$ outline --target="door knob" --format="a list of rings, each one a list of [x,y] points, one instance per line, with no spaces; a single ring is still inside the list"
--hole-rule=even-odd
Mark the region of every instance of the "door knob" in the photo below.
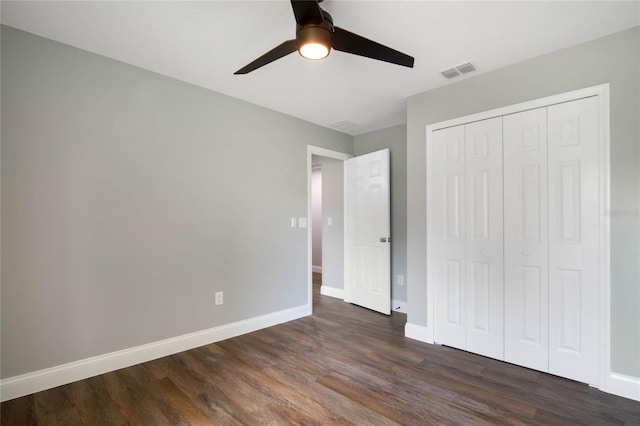
[[[387,238],[383,237],[381,237],[380,240],[380,242],[385,243],[383,242],[387,242]]]

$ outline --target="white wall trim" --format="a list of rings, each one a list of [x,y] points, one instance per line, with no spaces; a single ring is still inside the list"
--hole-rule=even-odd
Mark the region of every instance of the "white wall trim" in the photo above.
[[[601,96],[606,95],[608,98],[609,88],[609,83],[605,84],[594,86],[537,99],[477,113],[444,121],[427,125],[427,132],[433,132],[433,131],[497,117],[549,106],[552,105],[576,100],[593,96]]]
[[[427,343],[433,344],[433,333],[432,329],[424,326],[411,323],[407,322],[405,325],[405,337],[420,341]]]
[[[327,296],[344,300],[344,289],[340,289],[324,285],[322,285],[320,289],[320,293]]]
[[[612,372],[609,376],[605,387],[603,391],[623,397],[635,400],[640,402],[640,378]]]
[[[611,283],[610,260],[610,216],[606,214],[601,214],[599,228],[600,261],[602,266],[599,279],[602,284],[600,291],[600,311],[601,319],[599,327],[600,345],[600,388],[606,392],[614,393],[618,395],[617,391],[610,391],[610,383],[617,383],[611,368]],[[601,91],[597,94],[600,98],[598,115],[601,122],[599,128],[601,145],[599,143],[600,173],[603,177],[599,182],[599,203],[606,213],[611,211],[610,198],[610,99],[609,84],[598,86]],[[640,391],[635,393],[640,396]]]
[[[392,309],[390,309],[394,312],[407,313],[408,307],[408,303],[405,301],[395,300],[391,301],[392,305]]]
[[[312,272],[317,273],[322,273],[322,266],[312,265]]]
[[[312,218],[312,202],[311,195],[312,167],[313,169],[312,156],[314,155],[326,157],[343,161],[352,157],[352,155],[324,148],[311,145],[307,145],[307,217]],[[307,258],[308,292],[308,304],[309,314],[312,314],[313,305],[312,296],[313,292],[312,281],[312,230],[310,225],[307,229]]]
[[[290,321],[309,315],[309,308],[306,304],[296,307],[212,328],[158,341],[49,368],[5,379],[0,380],[0,398],[2,402],[80,380],[191,349]]]

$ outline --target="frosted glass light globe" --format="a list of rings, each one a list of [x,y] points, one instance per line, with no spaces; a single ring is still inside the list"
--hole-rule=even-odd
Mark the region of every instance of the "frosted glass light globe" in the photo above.
[[[315,43],[311,42],[305,44],[300,47],[299,52],[304,58],[315,60],[322,59],[328,56],[329,52],[329,48],[323,44],[319,43]]]

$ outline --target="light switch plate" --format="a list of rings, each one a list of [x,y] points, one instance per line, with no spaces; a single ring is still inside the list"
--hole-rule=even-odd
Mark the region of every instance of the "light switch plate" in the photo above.
[[[290,224],[291,228],[295,228],[297,222],[295,217],[292,217],[291,220]]]
[[[327,226],[332,226],[332,217],[328,217],[327,220]]]
[[[298,220],[298,224],[299,228],[307,228],[307,218],[305,217],[300,217]]]

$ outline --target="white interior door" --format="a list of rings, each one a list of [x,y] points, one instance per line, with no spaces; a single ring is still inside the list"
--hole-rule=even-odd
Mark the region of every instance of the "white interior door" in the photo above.
[[[599,329],[598,325],[600,261],[598,249],[600,236],[598,232],[599,214],[598,169],[598,102],[596,96],[571,102],[555,105],[548,108],[549,204],[549,372],[579,381],[594,384],[598,383],[599,347]]]
[[[434,269],[436,310],[434,338],[437,342],[499,359],[503,358],[503,302],[502,144],[502,119],[500,117],[444,129],[434,132],[431,146],[430,177],[433,190],[428,201],[433,207]]]
[[[431,150],[432,156],[430,177],[433,190],[429,202],[435,207],[433,216],[434,260],[434,279],[436,283],[435,292],[436,314],[434,336],[435,342],[462,349],[466,349],[466,308],[465,301],[466,253],[465,178],[465,134],[464,125],[434,131]]]
[[[548,372],[548,266],[547,149],[546,108],[540,108],[503,117],[504,136],[504,273],[505,289],[505,361]]]
[[[391,310],[390,251],[391,238],[390,231],[389,149],[383,150],[345,160],[345,203],[347,207],[345,220],[346,230],[345,293],[345,301],[365,307],[389,315]]]
[[[466,350],[497,359],[503,359],[504,324],[503,275],[503,175],[502,118],[498,117],[465,125],[466,165],[466,298],[467,313]]]

